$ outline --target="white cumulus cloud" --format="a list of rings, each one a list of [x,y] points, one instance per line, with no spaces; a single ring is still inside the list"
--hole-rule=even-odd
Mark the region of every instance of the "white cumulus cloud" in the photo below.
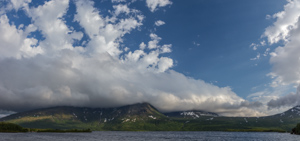
[[[272,78],[272,82],[270,84],[272,90],[262,91],[260,96],[255,96],[256,98],[265,99],[266,102],[269,109],[273,109],[275,108],[280,109],[289,108],[298,104],[300,104],[299,94],[300,76],[300,60],[299,56],[300,52],[300,40],[299,42],[300,34],[300,0],[287,0],[287,4],[284,6],[284,10],[277,13],[272,16],[267,16],[268,19],[273,18],[275,19],[275,22],[270,26],[266,28],[264,33],[263,33],[262,37],[267,39],[268,43],[271,45],[278,43],[281,45],[275,48],[276,49],[266,48],[262,56],[270,56],[270,61],[269,61],[272,66],[272,71],[267,75]],[[254,44],[251,46],[255,51],[258,46],[265,46],[266,44],[264,40],[258,45]],[[296,88],[298,85],[298,90],[294,93],[290,93],[291,87]],[[258,57],[253,58],[253,60],[259,59],[261,57],[260,53]]]
[[[118,15],[121,13],[124,13],[129,14],[130,12],[130,10],[127,5],[124,5],[120,4],[118,5],[114,5],[113,7],[115,10],[115,14]]]
[[[263,35],[263,36],[268,38],[268,42],[272,44],[275,43],[279,42],[280,40],[287,41],[290,35],[290,31],[291,31],[298,27],[298,19],[300,15],[300,7],[299,9],[300,1],[298,0],[287,0],[288,2],[289,3],[284,6],[284,11],[279,12],[273,15],[272,17],[278,20],[271,26],[267,28],[266,29]]]
[[[300,74],[299,76],[300,68],[300,61],[299,57],[300,51],[300,44],[299,40],[300,36],[300,26],[299,28],[300,23],[299,19],[300,15],[300,0],[289,0],[285,6],[284,11],[279,12],[274,15],[277,19],[273,26],[267,27],[265,34],[268,38],[269,43],[275,43],[281,40],[285,42],[283,46],[278,47],[272,52],[269,54],[271,55],[270,62],[273,66],[272,72],[269,74],[275,79],[274,84],[284,85],[295,84],[300,84]],[[266,51],[269,52],[269,50]]]
[[[2,15],[1,17],[0,15],[0,33],[1,31],[0,38],[0,59],[2,59],[8,57],[12,57],[19,58],[33,56],[37,54],[39,54],[43,52],[41,48],[39,47],[32,48],[31,46],[35,46],[37,44],[37,40],[33,38],[27,38],[28,33],[26,33],[26,30],[22,30],[17,28],[15,25],[11,25],[9,24],[9,20],[6,15]],[[29,29],[31,25],[30,25],[26,27],[27,31]]]
[[[157,10],[158,7],[163,7],[169,5],[173,4],[172,3],[171,1],[167,0],[146,0],[147,7],[149,8],[151,12],[155,12],[153,11]]]
[[[149,102],[162,111],[172,111],[196,109],[220,113],[224,115],[247,116],[253,116],[262,114],[252,109],[260,105],[259,103],[251,103],[238,96],[228,87],[219,87],[198,79],[193,79],[173,70],[174,60],[164,54],[172,52],[172,44],[160,44],[162,38],[154,33],[150,33],[148,45],[142,42],[136,50],[125,52],[120,48],[124,35],[128,34],[142,26],[144,16],[135,10],[115,7],[111,15],[103,15],[94,5],[94,1],[86,0],[69,1],[65,0],[50,0],[37,7],[26,7],[22,9],[31,19],[31,24],[19,29],[9,22],[9,18],[4,14],[0,17],[0,31],[5,34],[0,34],[0,107],[4,110],[10,110],[19,111],[37,108],[62,105],[101,107],[111,107],[142,102]],[[71,25],[67,25],[65,18],[70,2],[74,2],[76,7],[73,21],[78,23],[84,31],[77,31]],[[161,0],[155,1],[147,0],[152,11],[158,8],[172,3],[167,0]],[[33,31],[40,31],[45,39],[41,40],[26,37]],[[84,34],[90,39],[84,41],[85,47],[79,45],[73,46],[74,40],[81,40]],[[135,14],[127,14],[115,20],[116,15],[127,12]]]
[[[156,27],[157,26],[161,26],[165,24],[165,22],[160,20],[159,20],[155,22]]]

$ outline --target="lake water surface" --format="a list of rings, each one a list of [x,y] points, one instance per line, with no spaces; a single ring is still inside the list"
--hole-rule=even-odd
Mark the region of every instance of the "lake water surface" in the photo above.
[[[112,131],[97,131],[90,133],[0,133],[0,141],[146,141],[144,140],[151,141],[182,141],[186,140],[199,141],[234,141],[232,140],[239,141],[300,141],[300,136],[294,135],[287,133],[272,133],[250,132],[134,132]]]

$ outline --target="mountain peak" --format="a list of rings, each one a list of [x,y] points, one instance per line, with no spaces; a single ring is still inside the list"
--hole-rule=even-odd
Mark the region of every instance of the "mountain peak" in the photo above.
[[[300,105],[298,105],[293,108],[300,108]]]
[[[147,102],[142,102],[144,103],[139,103],[130,105],[128,106],[133,107],[146,108],[152,108],[156,110],[157,110],[154,106]]]
[[[273,116],[288,117],[292,118],[297,117],[299,117],[300,115],[300,105],[298,105],[294,107],[289,109],[290,110],[285,111],[285,112],[274,115]]]
[[[218,117],[219,115],[215,113],[202,111],[196,110],[189,110],[187,111],[181,111],[175,112],[165,113],[166,116],[171,117],[184,118],[188,118],[195,119],[199,118],[203,116],[214,117]]]
[[[130,115],[148,116],[151,115],[161,115],[159,116],[163,115],[153,106],[149,103],[145,102],[143,103],[139,103],[126,106],[125,106],[121,109],[126,109],[127,112],[131,114]]]
[[[152,106],[153,107],[150,103],[146,102],[141,102],[143,103],[139,103],[128,105],[129,106]]]

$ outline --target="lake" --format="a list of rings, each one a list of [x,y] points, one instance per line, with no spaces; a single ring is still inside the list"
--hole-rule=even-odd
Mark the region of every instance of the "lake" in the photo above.
[[[89,141],[141,141],[145,140],[150,141],[182,141],[186,140],[199,141],[208,141],[212,140],[225,141],[230,141],[234,140],[239,141],[300,141],[300,136],[296,135],[292,135],[288,133],[274,133],[252,132],[164,132],[166,131],[160,132],[141,132],[107,131],[96,131],[91,133],[0,133],[0,141],[82,141],[80,140]]]

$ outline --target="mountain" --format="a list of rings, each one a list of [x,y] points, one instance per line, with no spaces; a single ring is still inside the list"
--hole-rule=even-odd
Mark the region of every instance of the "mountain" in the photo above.
[[[197,119],[204,116],[205,117],[209,116],[212,117],[218,117],[219,115],[215,113],[202,111],[196,110],[191,110],[189,111],[182,111],[176,112],[164,113],[164,115],[166,115],[168,117],[178,118],[191,119]]]
[[[113,124],[115,125],[123,123],[125,125],[126,122],[144,122],[149,120],[153,120],[166,119],[167,117],[158,111],[158,110],[148,103],[140,103],[131,105],[114,108],[98,108],[76,107],[72,107],[66,106],[41,109],[18,113],[0,119],[0,121],[5,121],[15,123],[28,128],[40,128],[42,129],[47,128],[60,129],[83,128],[90,128],[96,130],[117,130],[117,128],[113,128],[114,126],[109,127],[109,125]]]
[[[164,114],[159,111],[149,103],[140,103],[131,105],[113,108],[96,108],[74,107],[56,107],[41,109],[18,113],[5,117],[0,120],[17,124],[27,128],[36,128],[43,129],[47,128],[58,129],[79,129],[104,130],[141,131],[285,131],[290,132],[293,127],[298,123],[300,123],[300,106],[295,107],[282,113],[270,116],[260,117],[224,117],[214,113],[194,110],[165,113]]]
[[[151,118],[149,117],[158,118],[163,117],[165,116],[158,111],[153,106],[148,103],[141,103],[137,104],[120,107],[114,108],[98,108],[76,107],[64,106],[41,109],[18,113],[3,118],[0,120],[15,120],[27,117],[38,118],[52,116],[50,117],[55,118],[62,119],[67,118],[84,122],[87,122],[96,120],[100,122],[105,122],[110,121],[116,119],[123,119],[127,117],[130,118],[137,116],[141,117],[142,118]]]
[[[295,117],[296,118],[300,116],[300,105],[296,106],[290,109],[285,112],[278,114],[274,115],[274,117],[278,117],[289,118],[294,118]]]

